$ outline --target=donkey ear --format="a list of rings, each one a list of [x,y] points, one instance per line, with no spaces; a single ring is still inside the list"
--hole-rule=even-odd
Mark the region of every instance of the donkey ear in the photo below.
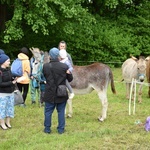
[[[33,54],[33,51],[34,47],[30,48],[29,49]]]
[[[133,60],[138,61],[138,59],[132,55],[130,55],[130,56]]]
[[[146,61],[150,60],[150,56],[147,56],[149,57],[146,57],[145,61],[146,59]]]

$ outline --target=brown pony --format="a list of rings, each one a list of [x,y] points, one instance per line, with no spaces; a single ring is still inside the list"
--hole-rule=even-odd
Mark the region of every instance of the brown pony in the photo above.
[[[111,70],[107,65],[100,63],[93,63],[93,64],[85,66],[74,66],[73,75],[73,81],[70,83],[73,89],[75,94],[86,94],[91,92],[94,90],[98,91],[97,92],[102,105],[102,111],[99,117],[98,118],[99,121],[104,121],[105,118],[106,120],[107,114],[108,102],[107,95],[107,91],[109,83],[111,83],[111,89],[114,94],[116,93],[114,84],[113,75]],[[69,106],[69,110],[68,117],[71,117],[72,115],[72,101],[70,98],[68,101]]]

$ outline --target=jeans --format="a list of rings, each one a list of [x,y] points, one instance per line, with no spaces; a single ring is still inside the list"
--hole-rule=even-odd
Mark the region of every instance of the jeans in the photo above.
[[[55,108],[56,107],[58,115],[58,124],[57,129],[59,133],[60,133],[64,132],[65,124],[65,113],[66,101],[62,103],[53,103],[45,102],[45,110],[44,114],[45,116],[44,125],[45,127],[44,132],[50,133],[51,131],[51,124],[52,114]]]

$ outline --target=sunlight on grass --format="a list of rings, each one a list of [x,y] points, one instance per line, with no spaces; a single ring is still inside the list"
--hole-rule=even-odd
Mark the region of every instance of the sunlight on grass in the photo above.
[[[137,125],[134,123],[138,120],[145,124],[146,117],[150,115],[150,99],[147,97],[148,87],[144,86],[143,89],[143,100],[142,104],[136,103],[136,111],[135,115],[128,115],[128,101],[125,97],[125,85],[122,81],[121,70],[120,68],[113,68],[112,70],[114,75],[115,85],[117,93],[115,96],[112,92],[109,85],[108,92],[108,103],[109,101],[107,119],[102,123],[97,120],[97,118],[101,112],[101,104],[95,91],[90,94],[79,96],[77,94],[73,100],[73,117],[69,119],[66,117],[66,131],[63,135],[59,135],[56,130],[57,126],[57,114],[55,110],[52,120],[52,132],[50,135],[43,133],[44,125],[43,127],[44,115],[44,108],[39,108],[38,104],[34,105],[31,105],[30,94],[28,95],[27,104],[26,108],[15,106],[15,117],[12,121],[12,129],[7,131],[0,130],[0,149],[5,150],[56,150],[60,149],[65,150],[103,150],[146,150],[150,149],[149,140],[150,142],[150,133],[146,132],[143,125]]]

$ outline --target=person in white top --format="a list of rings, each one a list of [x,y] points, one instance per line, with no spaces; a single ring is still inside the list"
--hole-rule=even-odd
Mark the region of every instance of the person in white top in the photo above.
[[[67,70],[67,74],[68,73],[72,74],[73,68],[73,67],[67,56],[67,53],[65,49],[61,49],[63,50],[60,50],[59,54],[61,58],[61,61],[60,62],[64,63],[70,68]],[[70,93],[69,98],[70,99],[72,99],[74,96],[74,94],[71,86],[68,81],[67,79],[66,81],[66,85]]]

